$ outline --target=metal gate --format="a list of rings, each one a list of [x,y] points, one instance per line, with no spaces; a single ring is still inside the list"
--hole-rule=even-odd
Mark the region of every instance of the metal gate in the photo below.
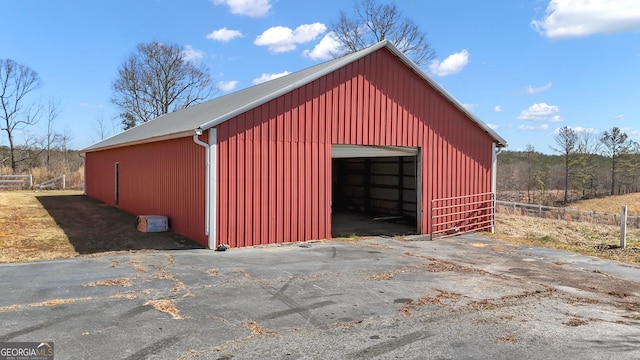
[[[482,193],[456,197],[437,199],[432,200],[430,212],[431,216],[431,227],[430,236],[431,240],[453,236],[465,233],[483,230],[492,230],[494,223],[495,198],[494,193]]]

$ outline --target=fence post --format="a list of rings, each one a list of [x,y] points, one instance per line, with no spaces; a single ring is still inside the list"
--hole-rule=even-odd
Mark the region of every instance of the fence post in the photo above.
[[[30,190],[33,186],[33,178],[32,174],[29,174],[29,188]]]
[[[620,241],[620,247],[622,248],[626,248],[626,241],[627,219],[627,205],[622,205],[621,210],[621,220]]]
[[[63,191],[66,187],[66,178],[64,174],[62,176],[62,189]]]

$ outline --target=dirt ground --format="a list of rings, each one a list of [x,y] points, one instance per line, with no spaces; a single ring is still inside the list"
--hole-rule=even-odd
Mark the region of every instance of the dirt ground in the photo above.
[[[0,198],[0,263],[18,262],[64,258],[121,251],[142,250],[159,250],[201,248],[198,244],[173,232],[155,233],[141,233],[136,230],[136,216],[107,205],[83,195],[81,191],[2,191]]]

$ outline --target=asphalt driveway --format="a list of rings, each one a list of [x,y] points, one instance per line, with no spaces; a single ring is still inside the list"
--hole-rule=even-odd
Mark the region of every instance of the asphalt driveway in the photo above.
[[[364,359],[377,358],[400,359],[549,359],[640,358],[640,267],[553,250],[516,246],[474,235],[436,241],[407,241],[379,238],[355,242],[322,242],[230,250],[225,252],[202,250],[150,251],[0,266],[0,341],[54,341],[56,359]]]

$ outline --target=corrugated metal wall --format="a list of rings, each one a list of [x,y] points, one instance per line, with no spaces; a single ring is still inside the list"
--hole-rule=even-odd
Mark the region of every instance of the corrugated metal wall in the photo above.
[[[422,201],[422,233],[428,233],[430,226],[428,206],[432,199],[491,192],[492,138],[481,129],[388,51],[382,49],[339,70],[223,123],[218,126],[218,243],[226,243],[234,247],[329,238],[331,233],[331,144],[414,146],[421,147]]]
[[[119,185],[120,195],[119,208],[137,215],[163,215],[169,217],[172,230],[197,241],[206,247],[208,239],[205,235],[205,221],[204,217],[205,201],[205,171],[205,149],[194,143],[192,137],[183,138],[87,153],[85,173],[87,181],[85,189],[87,195],[111,205],[115,205],[115,163],[119,163]],[[202,137],[206,142],[206,136]]]

